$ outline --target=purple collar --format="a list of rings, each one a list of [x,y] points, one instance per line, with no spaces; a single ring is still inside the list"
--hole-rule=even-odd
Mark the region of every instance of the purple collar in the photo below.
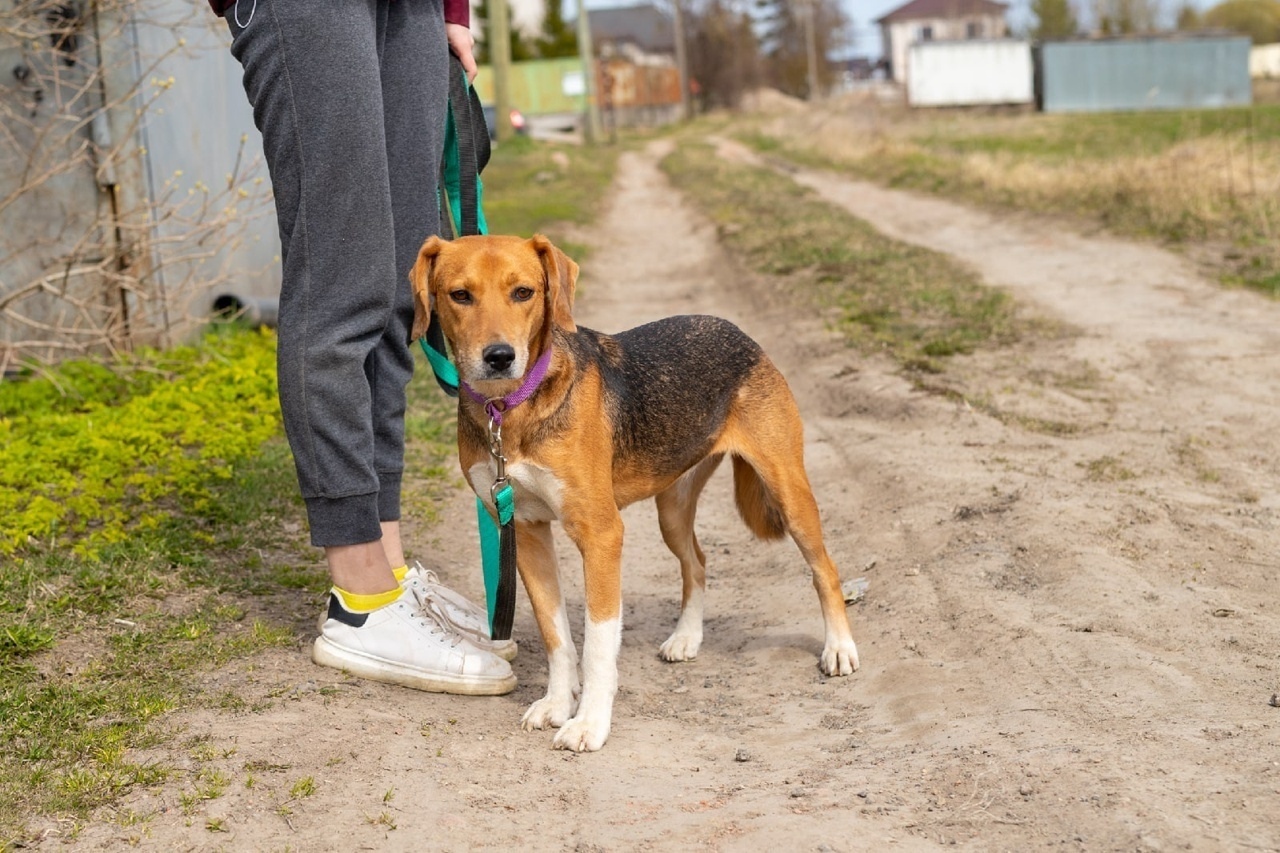
[[[537,389],[545,377],[552,359],[552,347],[548,346],[526,375],[521,385],[514,392],[502,397],[490,398],[481,394],[464,381],[460,381],[460,385],[474,401],[482,405],[495,425],[501,428],[503,413],[515,407],[529,399]]]

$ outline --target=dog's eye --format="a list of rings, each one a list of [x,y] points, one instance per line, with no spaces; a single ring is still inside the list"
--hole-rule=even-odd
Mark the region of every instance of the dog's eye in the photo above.
[[[513,299],[518,302],[527,301],[533,297],[535,291],[531,288],[526,286],[518,286],[513,290],[512,295]]]
[[[449,297],[454,303],[463,305],[470,304],[473,300],[470,292],[464,289],[457,289],[449,292]]]

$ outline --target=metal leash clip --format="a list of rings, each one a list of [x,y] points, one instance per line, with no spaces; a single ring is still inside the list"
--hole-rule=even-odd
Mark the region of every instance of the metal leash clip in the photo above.
[[[489,451],[496,464],[496,477],[491,489],[491,494],[496,503],[498,492],[509,483],[506,474],[506,464],[507,460],[503,452],[503,444],[500,421],[491,416],[488,423],[489,435]]]

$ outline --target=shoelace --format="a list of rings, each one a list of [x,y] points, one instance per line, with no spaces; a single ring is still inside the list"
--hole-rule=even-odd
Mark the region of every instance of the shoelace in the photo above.
[[[456,631],[462,631],[468,640],[486,648],[478,639],[471,637],[472,629],[459,625],[449,613],[447,607],[452,606],[460,610],[463,618],[471,617],[483,620],[488,616],[480,611],[470,615],[464,609],[437,596],[433,591],[436,587],[444,588],[436,572],[422,566],[420,562],[415,562],[414,568],[410,570],[412,576],[421,582],[419,593],[432,603]],[[481,636],[483,640],[489,641],[487,632]]]
[[[415,567],[419,576],[429,585],[440,585],[440,580],[437,574],[432,570],[422,567],[420,563],[415,563]]]
[[[450,641],[451,648],[457,646],[464,638],[435,602],[429,597],[414,590],[414,597],[418,605],[415,612],[419,615],[433,622]]]
[[[420,563],[415,563],[415,570],[417,578],[423,582],[424,589],[422,591],[434,604],[437,600],[437,596],[433,594],[433,587],[444,587],[438,575],[432,570],[422,567]],[[457,625],[450,619],[451,623]],[[449,618],[446,612],[446,618]]]

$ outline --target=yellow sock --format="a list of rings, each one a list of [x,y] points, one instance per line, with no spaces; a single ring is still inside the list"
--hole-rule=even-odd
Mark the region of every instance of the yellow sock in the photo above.
[[[408,566],[404,565],[397,568],[393,568],[393,573],[398,583],[403,583],[408,571]]]
[[[335,586],[331,589],[339,598],[345,610],[352,613],[368,613],[390,604],[397,600],[401,596],[403,591],[399,586],[386,592],[371,594],[359,594],[350,592]]]

